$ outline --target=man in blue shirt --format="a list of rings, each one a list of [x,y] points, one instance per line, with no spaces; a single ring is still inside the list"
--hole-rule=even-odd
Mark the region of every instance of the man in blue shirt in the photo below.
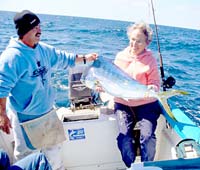
[[[81,62],[92,61],[97,58],[97,54],[95,53],[84,55],[69,53],[65,51],[57,49],[40,41],[41,32],[40,21],[37,15],[25,9],[24,11],[17,13],[14,18],[15,27],[17,31],[18,37],[12,37],[6,49],[2,53],[0,57],[0,129],[9,135],[11,127],[12,128],[15,142],[15,147],[14,154],[16,159],[20,159],[32,151],[26,146],[27,142],[24,133],[19,123],[23,123],[27,121],[34,120],[43,116],[50,112],[52,110],[55,100],[55,91],[51,84],[51,76],[54,70],[63,70],[69,67],[74,67],[76,63]],[[38,139],[40,143],[42,139]],[[7,116],[10,115],[11,119]]]

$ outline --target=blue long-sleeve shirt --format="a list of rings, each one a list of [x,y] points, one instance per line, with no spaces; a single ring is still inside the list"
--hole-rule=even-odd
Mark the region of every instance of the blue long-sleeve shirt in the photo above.
[[[64,69],[68,67],[73,67],[75,64],[76,56],[75,54],[64,52],[66,51],[57,50],[53,47],[41,42],[34,49],[27,46],[15,38],[11,38],[8,46],[3,52],[0,57],[0,98],[8,97],[8,105],[16,112],[21,114],[18,115],[20,121],[23,122],[23,121],[38,117],[44,114],[49,111],[52,107],[54,103],[55,97],[55,93],[53,88],[51,85],[51,75],[53,70]]]

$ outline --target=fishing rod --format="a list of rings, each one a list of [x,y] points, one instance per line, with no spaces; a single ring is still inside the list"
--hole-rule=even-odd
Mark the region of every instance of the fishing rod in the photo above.
[[[156,35],[157,43],[158,52],[160,61],[160,70],[162,81],[163,92],[164,90],[165,92],[167,88],[172,88],[173,85],[175,85],[175,81],[176,82],[174,78],[171,76],[166,79],[165,78],[164,72],[163,61],[161,52],[160,47],[159,37],[158,34],[158,30],[156,22],[155,13],[153,2],[153,0],[151,0],[152,13],[153,15],[154,22]]]

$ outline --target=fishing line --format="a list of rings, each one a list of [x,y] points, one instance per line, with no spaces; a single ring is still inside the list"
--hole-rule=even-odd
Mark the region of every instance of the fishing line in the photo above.
[[[151,4],[153,17],[155,28],[157,43],[158,52],[160,61],[160,70],[162,81],[163,92],[164,91],[166,91],[166,88],[172,88],[173,85],[175,85],[175,79],[172,77],[171,76],[167,78],[167,80],[165,79],[164,70],[163,64],[163,60],[160,48],[160,43],[158,34],[158,30],[155,16],[155,11],[153,3],[153,0],[151,0]]]
[[[153,2],[153,0],[151,0],[151,4],[153,17],[155,28],[156,36],[157,42],[156,40],[157,44],[158,51],[160,62],[160,70],[162,81],[163,91],[166,91],[166,89],[164,85],[165,79],[164,73],[163,62],[162,56],[160,48],[160,44],[158,35],[157,22],[156,24],[155,12]]]

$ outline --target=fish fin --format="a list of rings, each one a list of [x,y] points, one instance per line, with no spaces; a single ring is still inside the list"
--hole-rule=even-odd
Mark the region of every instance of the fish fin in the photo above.
[[[173,96],[180,95],[187,95],[188,93],[188,92],[180,90],[171,90],[167,91],[159,92],[158,97],[158,99],[162,105],[167,114],[174,120],[177,121],[177,120],[171,110],[168,104],[167,99]]]

